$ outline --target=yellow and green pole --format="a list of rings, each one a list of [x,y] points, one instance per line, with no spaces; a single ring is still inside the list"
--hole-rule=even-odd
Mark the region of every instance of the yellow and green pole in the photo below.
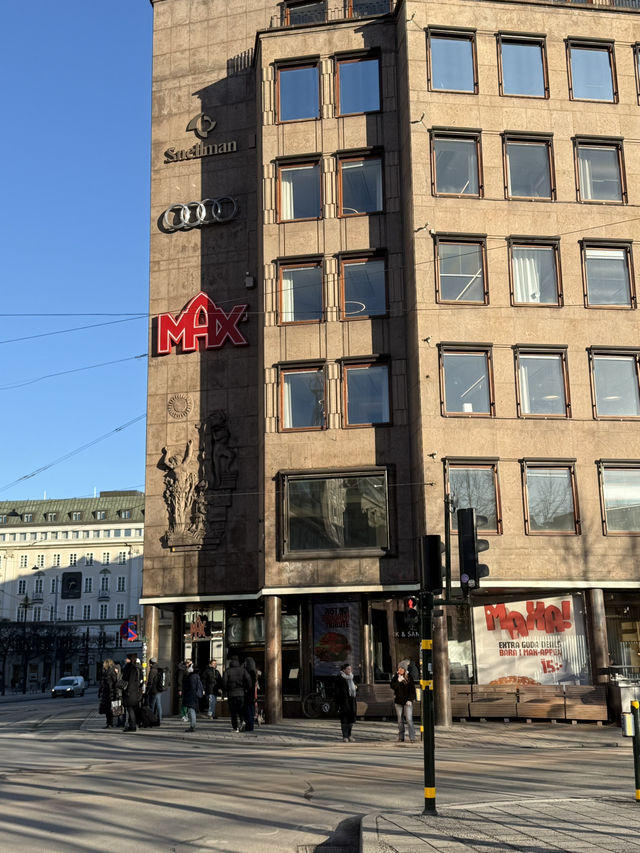
[[[433,679],[433,642],[432,631],[433,595],[425,589],[425,581],[423,572],[421,591],[421,683],[422,693],[421,697],[424,763],[424,814],[436,815],[435,758],[435,735],[434,712]]]
[[[640,702],[636,700],[631,702],[631,711],[634,729],[633,732],[633,750],[635,778],[635,797],[637,802],[640,802]]]

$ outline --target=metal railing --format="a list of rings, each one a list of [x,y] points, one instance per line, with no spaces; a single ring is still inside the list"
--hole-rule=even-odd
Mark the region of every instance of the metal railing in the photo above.
[[[344,0],[344,2],[330,8],[328,3],[314,2],[295,4],[284,4],[279,14],[271,17],[270,27],[278,27],[297,26],[360,18],[387,14],[393,10],[396,4],[396,0]]]

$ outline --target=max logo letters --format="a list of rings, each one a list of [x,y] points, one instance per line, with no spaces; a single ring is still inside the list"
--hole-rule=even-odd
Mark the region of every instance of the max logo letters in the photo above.
[[[238,328],[237,323],[246,316],[247,304],[234,306],[228,314],[203,292],[199,292],[185,307],[177,318],[169,313],[159,315],[157,319],[157,355],[169,354],[173,345],[181,346],[182,352],[194,352],[198,347],[198,340],[202,341],[202,349],[214,349],[222,347],[227,339],[235,346],[244,346],[249,344]]]

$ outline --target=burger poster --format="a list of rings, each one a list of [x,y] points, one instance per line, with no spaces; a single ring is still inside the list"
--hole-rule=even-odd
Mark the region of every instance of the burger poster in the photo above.
[[[577,684],[586,679],[587,651],[582,601],[581,596],[566,596],[478,606],[473,608],[473,614],[478,684],[511,685],[519,686],[567,683]]]
[[[353,602],[314,604],[314,671],[316,675],[337,675],[343,663],[351,663],[356,674],[359,670],[360,652],[360,630],[359,605]]]

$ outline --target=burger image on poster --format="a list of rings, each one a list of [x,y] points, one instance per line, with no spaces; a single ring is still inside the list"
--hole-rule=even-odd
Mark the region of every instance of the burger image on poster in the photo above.
[[[322,635],[319,639],[315,647],[315,653],[317,660],[325,662],[333,662],[344,661],[351,649],[348,639],[344,634],[334,631],[329,631]]]

